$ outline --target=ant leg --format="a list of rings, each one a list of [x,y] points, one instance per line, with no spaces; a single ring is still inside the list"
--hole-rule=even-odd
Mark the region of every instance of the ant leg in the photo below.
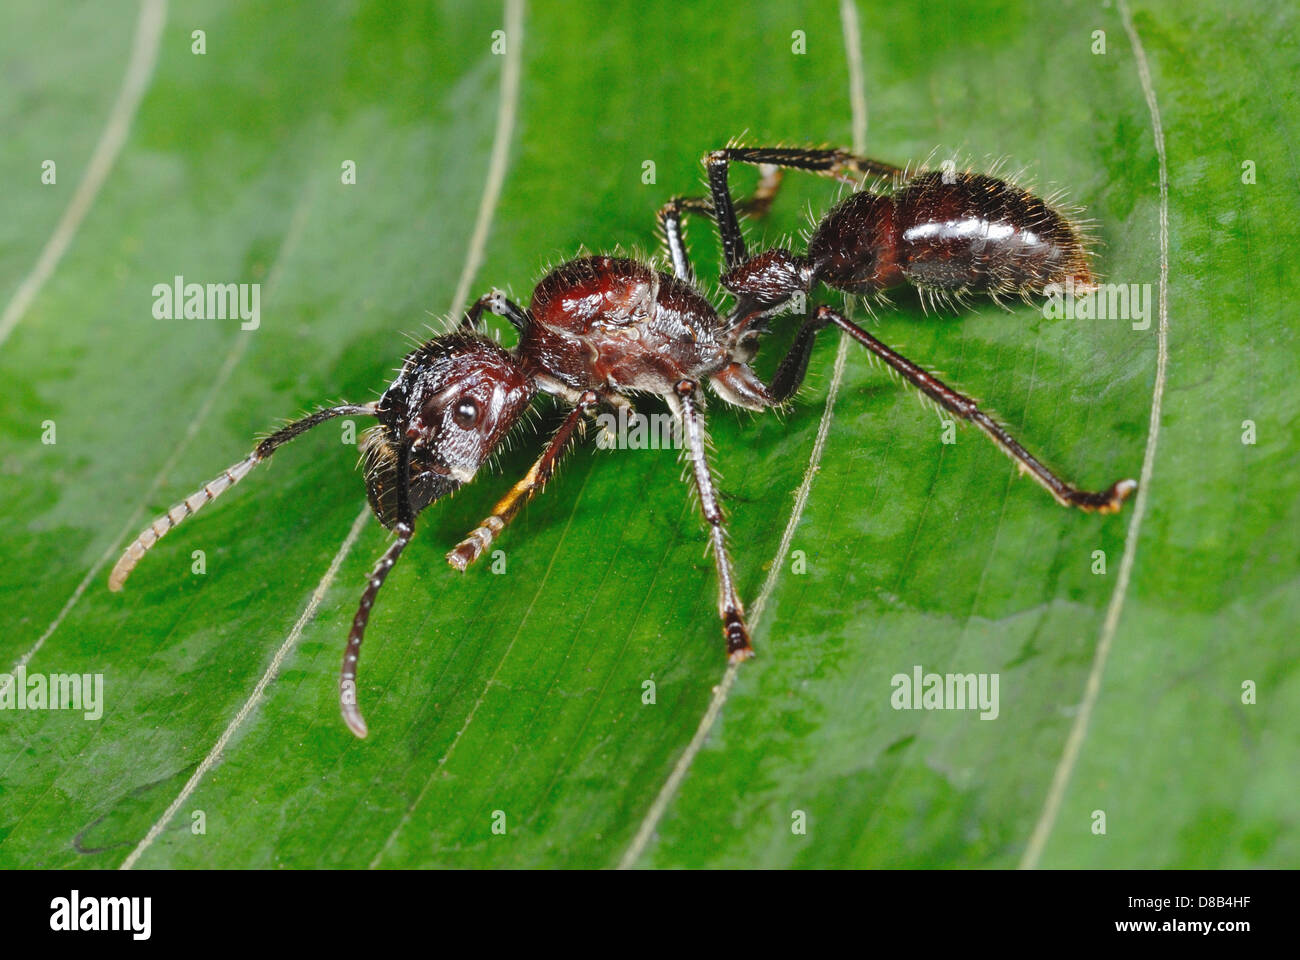
[[[723,246],[726,269],[731,270],[747,259],[747,251],[729,188],[729,163],[736,162],[759,166],[762,178],[754,198],[750,203],[751,208],[763,213],[771,203],[780,182],[779,171],[784,168],[804,170],[854,184],[858,182],[846,175],[846,171],[882,177],[896,177],[904,171],[900,168],[841,150],[791,148],[750,148],[732,147],[710,152],[704,159],[713,201],[715,216]]]
[[[767,168],[802,170],[852,184],[859,182],[848,176],[846,172],[891,179],[904,173],[902,168],[855,154],[841,149],[816,149],[777,147],[773,148],[733,147],[710,154],[711,158],[724,153],[727,160]]]
[[[657,215],[676,278],[692,284],[694,280],[694,274],[685,242],[683,228],[686,212],[697,212],[711,215],[712,210],[708,201],[702,198],[680,197],[673,198],[660,208]]]
[[[495,539],[520,510],[550,479],[559,460],[568,448],[570,438],[583,418],[596,406],[598,399],[596,392],[588,390],[581,396],[553,437],[542,454],[529,470],[495,506],[491,515],[445,556],[449,564],[462,572],[488,549]]]
[[[692,283],[694,276],[684,238],[684,222],[687,213],[701,213],[711,217],[713,213],[712,203],[708,198],[679,196],[673,198],[658,211],[658,219],[677,278]],[[738,205],[737,209],[742,213],[758,218],[765,216],[769,211],[782,180],[782,171],[777,166],[762,164],[760,168],[760,180],[752,196]]]
[[[1063,506],[1074,506],[1089,512],[1116,513],[1137,486],[1136,481],[1129,479],[1117,481],[1104,491],[1094,492],[1080,490],[1059,478],[1028,452],[998,423],[978,408],[974,400],[951,389],[933,376],[893,350],[830,307],[821,306],[815,315],[824,325],[834,323],[896,371],[928,397],[952,414],[976,425],[1006,454],[1016,463],[1022,472],[1027,472]]]
[[[768,214],[783,180],[783,169],[775,164],[758,163],[759,180],[751,197],[740,204],[738,210],[751,217],[760,218]]]
[[[776,403],[783,403],[790,399],[798,390],[805,378],[812,350],[817,334],[829,324],[829,319],[823,319],[817,310],[800,328],[789,350],[780,363],[772,381],[769,391]]]
[[[387,576],[412,538],[414,518],[410,497],[410,444],[402,444],[397,453],[398,499],[398,519],[393,529],[396,537],[372,570],[350,630],[340,673],[339,690],[340,711],[346,724],[357,737],[366,738],[368,729],[357,702],[357,668],[361,645],[375,599]]]
[[[727,552],[723,512],[719,504],[705,447],[705,423],[697,401],[698,383],[685,378],[676,385],[676,394],[669,396],[684,426],[685,439],[703,514],[710,528],[710,535],[719,581],[719,609],[729,661],[735,663],[752,656],[753,652],[743,607],[734,585],[730,559]]]
[[[528,312],[513,302],[501,291],[495,290],[481,297],[471,306],[458,326],[461,331],[477,328],[482,315],[485,310],[495,315],[506,318],[521,334],[531,321]]]
[[[176,504],[146,527],[124,551],[111,571],[108,582],[109,591],[117,592],[121,590],[130,574],[149,549],[174,527],[244,478],[259,463],[268,457],[279,447],[319,424],[339,416],[376,416],[376,403],[359,405],[347,404],[321,410],[286,426],[262,440],[247,457],[224,470],[222,474],[205,484],[197,491]]]
[[[746,244],[739,223],[735,206],[730,192],[728,175],[729,151],[723,150],[709,153],[704,159],[711,193],[714,217],[723,247],[725,270],[733,269],[748,258]]]

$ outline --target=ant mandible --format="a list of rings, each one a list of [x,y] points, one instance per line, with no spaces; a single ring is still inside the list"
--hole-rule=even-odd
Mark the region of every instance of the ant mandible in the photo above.
[[[712,199],[676,198],[658,214],[674,272],[670,275],[636,259],[584,256],[553,269],[536,287],[527,310],[496,290],[475,302],[456,329],[433,338],[408,354],[395,380],[377,401],[324,408],[265,437],[250,454],[152,522],[126,549],[109,576],[109,588],[117,592],[146,551],[177,524],[234,485],[283,444],[325,421],[342,416],[374,416],[378,422],[362,439],[368,502],[379,521],[396,535],[370,574],[349,633],[339,683],[341,713],[359,738],[368,732],[357,702],[356,679],[361,643],[377,593],[414,534],[415,517],[426,507],[471,481],[540,392],[552,395],[571,409],[539,457],[481,524],[447,554],[448,563],[462,572],[484,553],[524,504],[545,485],[580,425],[600,406],[629,407],[635,391],[662,396],[682,426],[685,449],[715,558],[723,636],[732,663],[754,653],[727,551],[724,518],[706,450],[702,389],[705,383],[727,403],[757,411],[783,406],[802,384],[817,331],[837,325],[950,413],[975,423],[1063,504],[1101,512],[1115,512],[1136,486],[1126,479],[1099,493],[1083,492],[1057,478],[975,405],[826,305],[805,321],[769,387],[749,367],[769,317],[819,284],[854,294],[872,294],[907,283],[933,295],[1041,293],[1049,282],[1091,283],[1084,246],[1073,224],[1041,200],[992,176],[921,173],[904,181],[900,169],[835,150],[756,149],[732,147],[706,157]],[[764,174],[749,207],[760,213],[773,201],[782,168],[803,169],[844,179],[846,171],[897,178],[893,196],[859,190],[833,209],[818,225],[803,257],[779,248],[749,258],[728,186],[729,162],[758,165]],[[725,318],[697,291],[682,233],[682,219],[691,210],[713,215],[721,235],[727,270],[722,281],[737,301]],[[519,333],[518,344],[508,351],[478,330],[485,311],[507,319]]]

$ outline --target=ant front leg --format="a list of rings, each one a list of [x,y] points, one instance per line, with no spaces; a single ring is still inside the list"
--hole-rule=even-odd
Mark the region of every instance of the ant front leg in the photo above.
[[[529,323],[529,313],[509,299],[502,291],[495,290],[478,299],[469,309],[457,328],[462,331],[474,329],[478,326],[484,311],[506,318],[521,334]]]
[[[686,444],[703,514],[709,526],[719,583],[719,612],[729,660],[734,664],[750,657],[754,654],[741,600],[736,591],[726,541],[725,520],[714,484],[705,446],[705,424],[697,399],[698,383],[687,379],[677,383],[675,396],[669,396],[683,424]]]
[[[463,572],[489,548],[497,536],[537,491],[543,488],[553,474],[556,464],[569,447],[569,441],[580,422],[596,405],[599,398],[595,391],[588,390],[581,396],[542,454],[525,475],[494,508],[492,514],[445,556],[449,564]]]
[[[1024,472],[1028,473],[1063,506],[1072,506],[1091,512],[1116,513],[1136,488],[1136,481],[1129,479],[1120,480],[1101,492],[1083,491],[1062,480],[1034,457],[999,424],[980,409],[974,400],[953,390],[929,373],[896,352],[836,311],[822,305],[815,314],[816,330],[833,323],[878,357],[924,394],[952,414],[976,425]]]

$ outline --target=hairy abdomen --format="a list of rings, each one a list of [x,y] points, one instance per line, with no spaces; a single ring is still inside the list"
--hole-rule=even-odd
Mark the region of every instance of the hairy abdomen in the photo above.
[[[947,175],[932,171],[915,177],[894,196],[896,230],[900,246],[899,259],[903,275],[913,284],[943,291],[1026,295],[1041,294],[1048,284],[1070,282],[1091,286],[1086,252],[1077,231],[1067,218],[1050,207],[1045,201],[1009,183],[987,175],[970,173]]]
[[[869,295],[907,284],[939,293],[1042,294],[1047,284],[1070,282],[1087,288],[1093,284],[1084,241],[1074,223],[1042,199],[1014,185],[985,174],[927,172],[915,176],[890,196],[862,192],[851,195],[822,220],[809,245],[809,257],[816,279],[840,290]]]

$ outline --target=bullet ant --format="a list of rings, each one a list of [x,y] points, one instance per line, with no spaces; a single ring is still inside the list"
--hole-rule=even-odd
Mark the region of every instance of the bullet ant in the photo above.
[[[396,535],[370,574],[350,630],[340,677],[340,708],[346,724],[359,738],[368,734],[356,698],[356,673],[363,636],[377,593],[412,537],[417,514],[469,482],[538,395],[547,392],[571,409],[536,461],[479,526],[445,556],[461,572],[486,551],[524,504],[547,483],[577,429],[601,406],[629,408],[634,392],[660,395],[681,424],[688,463],[712,545],[718,580],[719,610],[728,656],[735,663],[753,654],[743,606],[735,588],[722,509],[706,450],[702,389],[706,385],[726,402],[755,412],[783,406],[801,386],[817,332],[836,325],[945,410],[976,425],[1062,504],[1104,513],[1117,511],[1137,484],[1122,479],[1103,492],[1084,492],[1056,477],[970,399],[951,389],[828,306],[822,305],[804,322],[769,386],[749,367],[770,317],[818,286],[869,296],[909,284],[932,300],[975,294],[1037,296],[1055,282],[1091,286],[1086,250],[1078,228],[1044,201],[991,175],[923,172],[907,177],[901,169],[837,150],[729,147],[705,157],[712,199],[675,197],[658,212],[673,274],[633,259],[598,256],[579,257],[552,270],[538,283],[527,310],[494,291],[475,302],[456,329],[433,338],[408,354],[396,378],[377,402],[324,408],[262,439],[253,452],[154,521],[129,545],[109,576],[109,588],[117,592],[146,551],[172,528],[235,484],[278,448],[318,424],[340,416],[374,416],[378,422],[362,442],[368,502],[379,521]],[[762,213],[773,200],[782,170],[791,167],[846,180],[849,172],[892,179],[896,189],[886,194],[859,188],[831,210],[815,227],[804,256],[780,248],[749,257],[727,180],[730,162],[757,165],[763,177],[747,209]],[[726,266],[721,283],[737,300],[725,317],[698,292],[681,228],[689,212],[709,214],[720,232]],[[518,345],[506,350],[478,330],[485,312],[504,318],[518,330]]]

